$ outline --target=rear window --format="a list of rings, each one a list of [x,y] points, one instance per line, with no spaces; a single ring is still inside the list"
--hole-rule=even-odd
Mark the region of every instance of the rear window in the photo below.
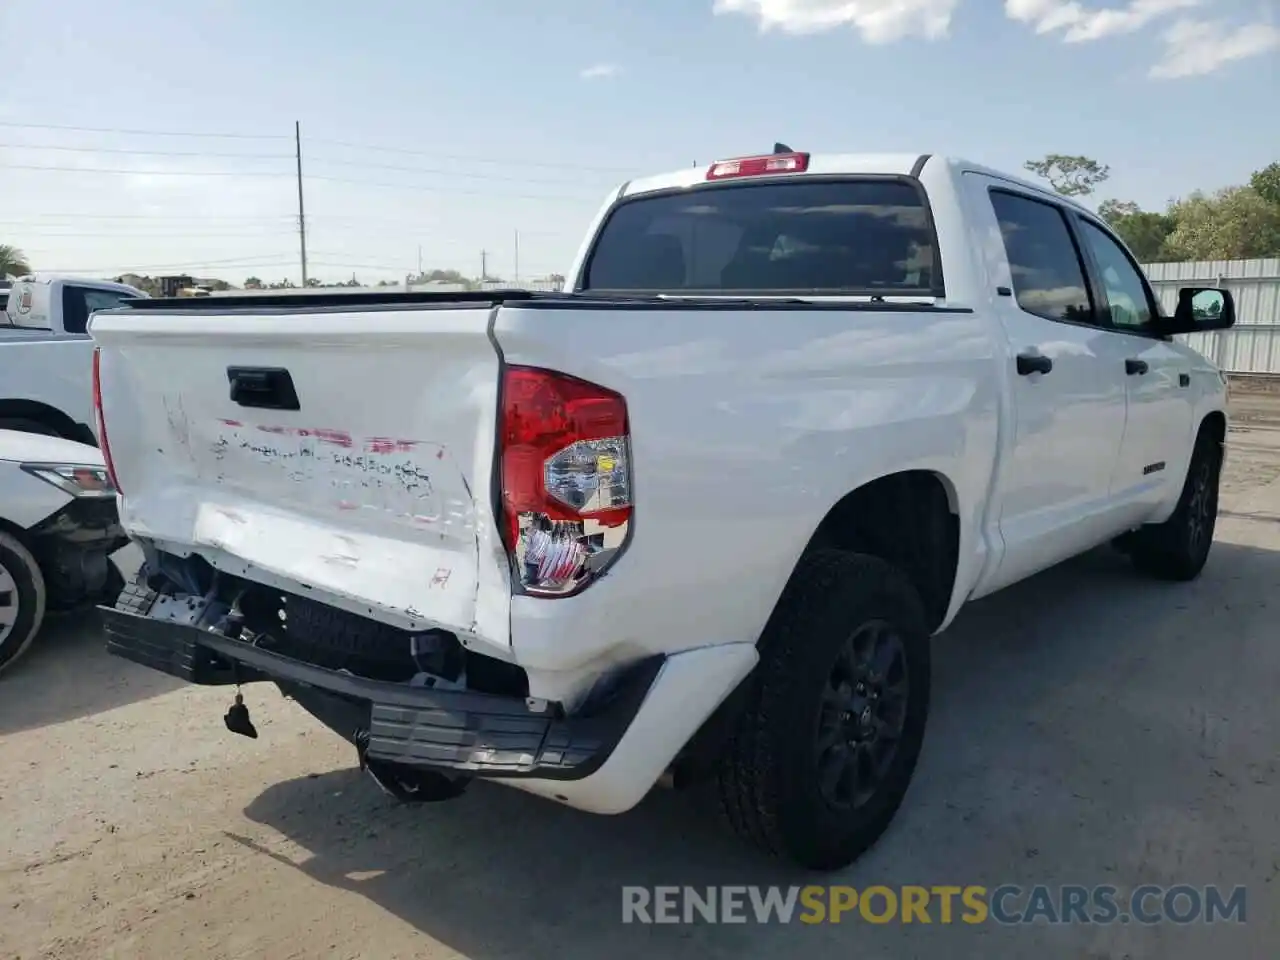
[[[725,294],[941,295],[934,232],[921,189],[915,182],[888,178],[833,181],[814,180],[711,186],[624,201],[610,214],[597,239],[580,288],[595,291]]]

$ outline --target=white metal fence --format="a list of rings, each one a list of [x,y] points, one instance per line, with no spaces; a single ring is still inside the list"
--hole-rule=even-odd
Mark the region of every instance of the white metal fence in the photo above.
[[[1172,312],[1176,305],[1178,288],[1188,286],[1221,286],[1231,291],[1236,305],[1237,325],[1229,330],[1198,333],[1182,339],[1230,373],[1280,375],[1280,258],[1263,259],[1220,261],[1196,261],[1147,264],[1144,268],[1166,311]]]

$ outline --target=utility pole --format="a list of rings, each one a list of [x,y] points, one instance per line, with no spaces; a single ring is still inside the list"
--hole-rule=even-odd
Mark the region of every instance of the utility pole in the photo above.
[[[518,286],[519,280],[519,246],[520,236],[518,228],[514,231],[514,281]]]
[[[297,172],[298,214],[301,266],[302,287],[307,288],[308,279],[303,191],[301,145],[300,136],[300,122],[295,120],[295,137]]]
[[[418,273],[421,277],[423,271],[422,256],[422,248],[420,244],[418,247]]]
[[[482,267],[480,280],[483,282],[487,279],[487,251],[482,249],[481,254]]]

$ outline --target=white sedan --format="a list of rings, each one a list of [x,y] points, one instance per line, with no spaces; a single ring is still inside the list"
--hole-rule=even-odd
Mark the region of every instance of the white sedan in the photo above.
[[[0,429],[0,672],[6,669],[28,649],[38,633],[47,612],[62,612],[95,603],[113,602],[124,582],[110,555],[129,541],[119,525],[114,489],[98,448],[60,438]]]

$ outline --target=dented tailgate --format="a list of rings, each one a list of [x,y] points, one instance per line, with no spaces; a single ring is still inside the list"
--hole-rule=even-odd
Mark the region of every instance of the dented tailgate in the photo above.
[[[197,310],[154,308],[98,314],[90,331],[101,348],[102,404],[109,446],[123,496],[122,517],[131,535],[153,539],[166,549],[195,552],[222,569],[317,597],[410,629],[441,625],[481,644],[509,645],[509,593],[506,565],[494,521],[491,495],[500,359],[488,333],[492,307],[487,303],[368,309],[211,309],[207,302]]]

